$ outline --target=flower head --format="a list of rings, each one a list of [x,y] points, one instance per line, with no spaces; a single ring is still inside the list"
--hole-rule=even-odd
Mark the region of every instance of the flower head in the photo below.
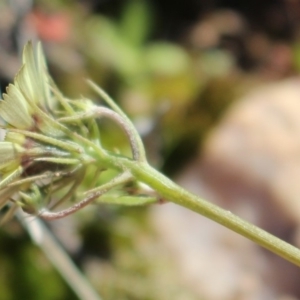
[[[5,205],[9,201],[22,206],[28,210],[38,209],[37,200],[41,201],[46,194],[59,190],[66,185],[74,182],[81,178],[85,165],[82,153],[83,149],[72,139],[73,133],[70,128],[59,122],[59,118],[68,116],[75,112],[74,105],[67,99],[63,97],[51,81],[46,66],[42,49],[39,43],[35,52],[33,46],[30,41],[24,48],[23,57],[23,65],[14,80],[14,84],[10,84],[0,103],[0,116],[5,123],[4,128],[6,132],[4,141],[0,142],[0,174],[1,178],[0,187],[0,207]],[[80,112],[80,107],[75,109]],[[36,199],[31,201],[28,199]]]
[[[46,219],[53,219],[62,217],[72,213],[114,188],[114,192],[103,198],[104,202],[134,205],[142,204],[155,198],[137,194],[140,189],[135,183],[129,187],[125,188],[129,181],[133,182],[133,176],[123,164],[121,156],[107,151],[101,147],[98,125],[94,119],[105,116],[111,119],[121,127],[127,136],[132,150],[132,158],[125,157],[125,161],[146,161],[142,143],[137,133],[127,117],[106,94],[93,83],[89,83],[94,90],[103,97],[112,109],[95,106],[89,99],[71,100],[64,97],[54,84],[48,73],[41,45],[37,44],[36,51],[30,41],[24,48],[23,57],[23,65],[14,79],[14,83],[9,85],[0,103],[0,117],[4,122],[5,138],[0,144],[0,209],[8,203],[11,207],[8,217],[19,206],[28,213],[38,215]],[[76,201],[72,205],[58,212],[50,212],[48,208],[53,209],[69,200]],[[108,168],[112,170],[115,177],[106,181],[100,178],[102,171]],[[123,191],[116,191],[115,187],[123,185]]]

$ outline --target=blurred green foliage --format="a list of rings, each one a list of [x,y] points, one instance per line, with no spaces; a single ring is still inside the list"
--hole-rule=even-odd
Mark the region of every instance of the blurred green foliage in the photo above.
[[[45,41],[48,51],[49,60],[60,86],[67,95],[76,96],[82,93],[88,95],[87,87],[83,81],[82,77],[90,77],[106,90],[120,104],[133,120],[139,120],[158,128],[151,144],[157,144],[156,148],[147,150],[151,156],[152,150],[162,157],[156,161],[164,166],[164,170],[172,172],[169,159],[183,161],[196,152],[199,145],[207,132],[234,98],[236,89],[243,76],[236,74],[236,66],[232,55],[226,51],[214,49],[203,50],[178,45],[170,42],[151,39],[151,32],[154,26],[155,13],[147,1],[127,1],[124,6],[120,17],[114,19],[98,14],[83,14],[78,8],[74,7],[72,24],[73,28],[68,41],[57,44]],[[111,144],[117,144],[113,134],[108,136]],[[191,147],[179,150],[187,142]],[[70,62],[70,68],[66,68]],[[122,144],[118,141],[121,149]]]
[[[114,212],[110,210],[111,217],[104,222],[96,224],[92,220],[83,225],[85,238],[89,236],[89,251],[86,252],[90,255],[86,262],[86,272],[91,280],[98,289],[104,299],[137,300],[141,299],[150,300],[160,299],[161,300],[176,299],[181,300],[186,299],[195,300],[200,298],[184,287],[180,282],[178,273],[170,258],[168,251],[162,247],[157,239],[153,230],[149,225],[145,208],[141,207],[130,209],[124,207]],[[98,242],[92,241],[96,235],[100,238]],[[91,258],[93,255],[98,258],[98,260]],[[103,258],[99,260],[99,252]],[[106,245],[103,245],[102,241],[106,241]],[[86,238],[85,240],[86,245],[88,245]],[[103,254],[103,249],[107,250]],[[95,273],[95,266],[97,270]]]
[[[40,22],[46,22],[49,14],[61,14],[65,22],[70,19],[72,28],[65,40],[59,42],[43,39],[51,70],[61,88],[68,96],[88,95],[83,77],[91,77],[119,101],[133,119],[155,120],[155,114],[159,115],[161,109],[166,103],[168,108],[155,126],[160,130],[154,138],[163,141],[153,150],[161,154],[160,162],[167,161],[171,166],[173,159],[168,162],[167,157],[172,157],[172,152],[182,158],[190,152],[187,141],[192,142],[195,150],[203,134],[221,112],[232,99],[229,92],[233,84],[226,78],[234,63],[229,54],[219,52],[215,54],[192,50],[171,42],[151,40],[151,32],[155,24],[155,13],[146,1],[127,1],[118,20],[98,14],[94,14],[71,1],[58,1],[37,1],[36,11],[39,11]],[[101,205],[102,215],[95,214],[86,221],[83,216],[80,227],[82,245],[78,251],[78,262],[86,272],[104,299],[179,299],[197,299],[192,293],[182,287],[165,249],[160,249],[153,232],[147,225],[147,208],[125,208],[109,207]],[[29,240],[19,227],[14,234],[11,229],[18,226],[15,222],[0,233],[0,262],[1,266],[0,279],[0,300],[39,299],[76,299],[73,294],[40,251]],[[118,141],[119,149],[128,147],[125,137],[122,144],[119,134],[112,134],[115,130],[104,130],[102,134],[105,145],[109,148]],[[90,257],[95,257],[98,270],[95,277],[89,273],[89,261]],[[94,177],[90,173],[90,181]]]
[[[51,300],[75,299],[75,295],[69,287],[59,275],[45,256],[30,240],[18,223],[15,221],[9,224],[9,230],[1,230],[0,235],[0,263],[1,267],[0,276],[0,299],[7,300],[27,299],[40,300],[40,299]]]
[[[205,49],[190,46],[185,40],[180,44],[168,41],[153,39],[152,32],[155,28],[156,13],[149,1],[126,1],[118,19],[94,13],[90,6],[83,2],[57,0],[53,1],[38,0],[31,14],[38,14],[40,25],[44,22],[47,28],[49,15],[59,16],[61,23],[68,29],[65,38],[59,41],[50,39],[42,35],[42,30],[36,29],[40,34],[39,38],[43,41],[51,71],[61,89],[70,97],[77,97],[81,94],[90,95],[84,79],[90,77],[118,101],[131,118],[138,123],[150,124],[150,129],[145,134],[145,139],[150,137],[148,151],[149,155],[159,157],[156,161],[167,173],[175,173],[193,153],[195,155],[209,131],[217,122],[240,91],[244,78],[244,73],[237,69],[237,64],[232,53],[216,47]],[[79,213],[80,225],[81,245],[76,259],[105,300],[138,299],[161,300],[200,299],[183,287],[166,250],[161,247],[156,239],[155,234],[147,224],[147,208],[122,208],[100,205],[95,210],[87,212],[88,216]],[[20,228],[13,232],[16,222],[0,232],[0,300],[39,299],[75,299],[74,295],[36,247],[31,244]],[[101,133],[108,149],[117,144],[122,151],[128,146],[125,138],[120,140],[120,135],[110,128],[110,122],[106,122],[109,128]],[[93,179],[93,174],[89,174],[87,181]]]

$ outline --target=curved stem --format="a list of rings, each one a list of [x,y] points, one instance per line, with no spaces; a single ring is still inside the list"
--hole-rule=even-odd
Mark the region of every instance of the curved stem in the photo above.
[[[70,207],[67,208],[63,210],[57,212],[53,212],[43,209],[38,212],[38,216],[45,220],[53,220],[63,218],[72,214],[76,212],[89,204],[97,198],[110,190],[120,184],[124,184],[124,183],[129,181],[133,178],[129,172],[124,172],[108,182],[108,183],[104,184],[95,191],[91,191],[91,194],[79,202]]]
[[[145,149],[141,138],[139,134],[129,118],[127,116],[119,107],[109,95],[103,90],[93,82],[91,80],[87,80],[87,82],[90,86],[114,111],[120,116],[121,116],[129,130],[135,141],[136,141],[137,147],[139,150],[139,161],[142,162],[147,162],[146,158]]]
[[[127,121],[120,115],[112,110],[108,108],[95,106],[91,110],[81,114],[72,117],[68,117],[60,118],[58,121],[63,123],[72,122],[79,120],[89,119],[94,118],[98,118],[103,116],[111,119],[116,122],[125,133],[129,140],[130,145],[132,153],[132,156],[134,160],[140,160],[141,156],[140,153],[140,149],[136,137],[132,132],[131,124]]]
[[[130,124],[130,123],[126,122],[122,116],[121,116],[117,113],[107,108],[103,107],[94,107],[93,109],[95,116],[95,117],[99,117],[104,116],[109,118],[115,121],[121,128],[127,136],[128,137],[132,152],[132,156],[134,160],[140,160],[140,153],[137,140],[136,140],[134,134],[133,136]]]

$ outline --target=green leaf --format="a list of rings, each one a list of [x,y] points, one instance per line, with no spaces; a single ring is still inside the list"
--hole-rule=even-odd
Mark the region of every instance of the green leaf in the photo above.
[[[18,88],[14,85],[10,84],[7,89],[7,94],[3,94],[4,99],[0,103],[0,116],[9,124],[14,127],[21,129],[28,129],[33,126],[33,120],[31,117],[28,106],[26,100],[23,95]]]
[[[32,138],[39,141],[61,148],[68,151],[73,152],[77,154],[81,154],[83,152],[82,148],[78,145],[69,141],[64,141],[44,135],[37,133],[29,131],[14,129],[9,129],[17,133],[19,133]]]
[[[145,41],[148,36],[150,30],[151,24],[151,11],[149,5],[147,5],[146,1],[140,0],[132,0],[126,5],[120,25],[122,37],[128,42],[134,46],[140,47]]]
[[[164,42],[159,42],[161,43],[156,43],[148,46],[144,54],[144,60],[148,70],[149,71],[155,74],[158,74],[166,76],[174,76],[186,72],[189,68],[191,64],[190,59],[187,53],[180,47],[170,43]]]
[[[50,93],[50,89],[48,85],[48,81],[47,70],[43,52],[40,43],[38,44],[36,54],[33,48],[32,42],[28,42],[24,47],[23,56],[24,72],[20,72],[15,81],[18,83],[22,91],[29,99],[35,103],[46,107],[49,102]]]
[[[2,163],[6,163],[4,162],[15,160],[19,155],[21,151],[22,153],[23,148],[13,143],[9,142],[1,142],[0,147],[0,166],[1,164]]]

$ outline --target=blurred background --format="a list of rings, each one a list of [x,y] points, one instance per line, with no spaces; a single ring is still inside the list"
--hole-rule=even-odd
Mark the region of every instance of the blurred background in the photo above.
[[[300,2],[296,0],[239,1],[235,0],[188,0],[184,1],[156,0],[52,0],[0,0],[0,81],[2,93],[18,71],[23,46],[29,40],[41,40],[47,57],[50,72],[60,89],[69,97],[93,97],[84,80],[90,77],[114,98],[135,123],[144,140],[150,162],[187,189],[258,225],[289,242],[300,247],[300,78]],[[215,300],[300,299],[300,269],[264,250],[243,238],[202,217],[175,205],[167,203],[148,207],[130,208],[96,204],[75,215],[47,225],[77,265],[104,299],[133,300],[202,299]],[[34,245],[18,221],[14,220],[0,230],[0,300],[39,299],[77,299],[74,293],[61,277],[40,249]],[[102,134],[108,145],[127,147],[109,130]]]

